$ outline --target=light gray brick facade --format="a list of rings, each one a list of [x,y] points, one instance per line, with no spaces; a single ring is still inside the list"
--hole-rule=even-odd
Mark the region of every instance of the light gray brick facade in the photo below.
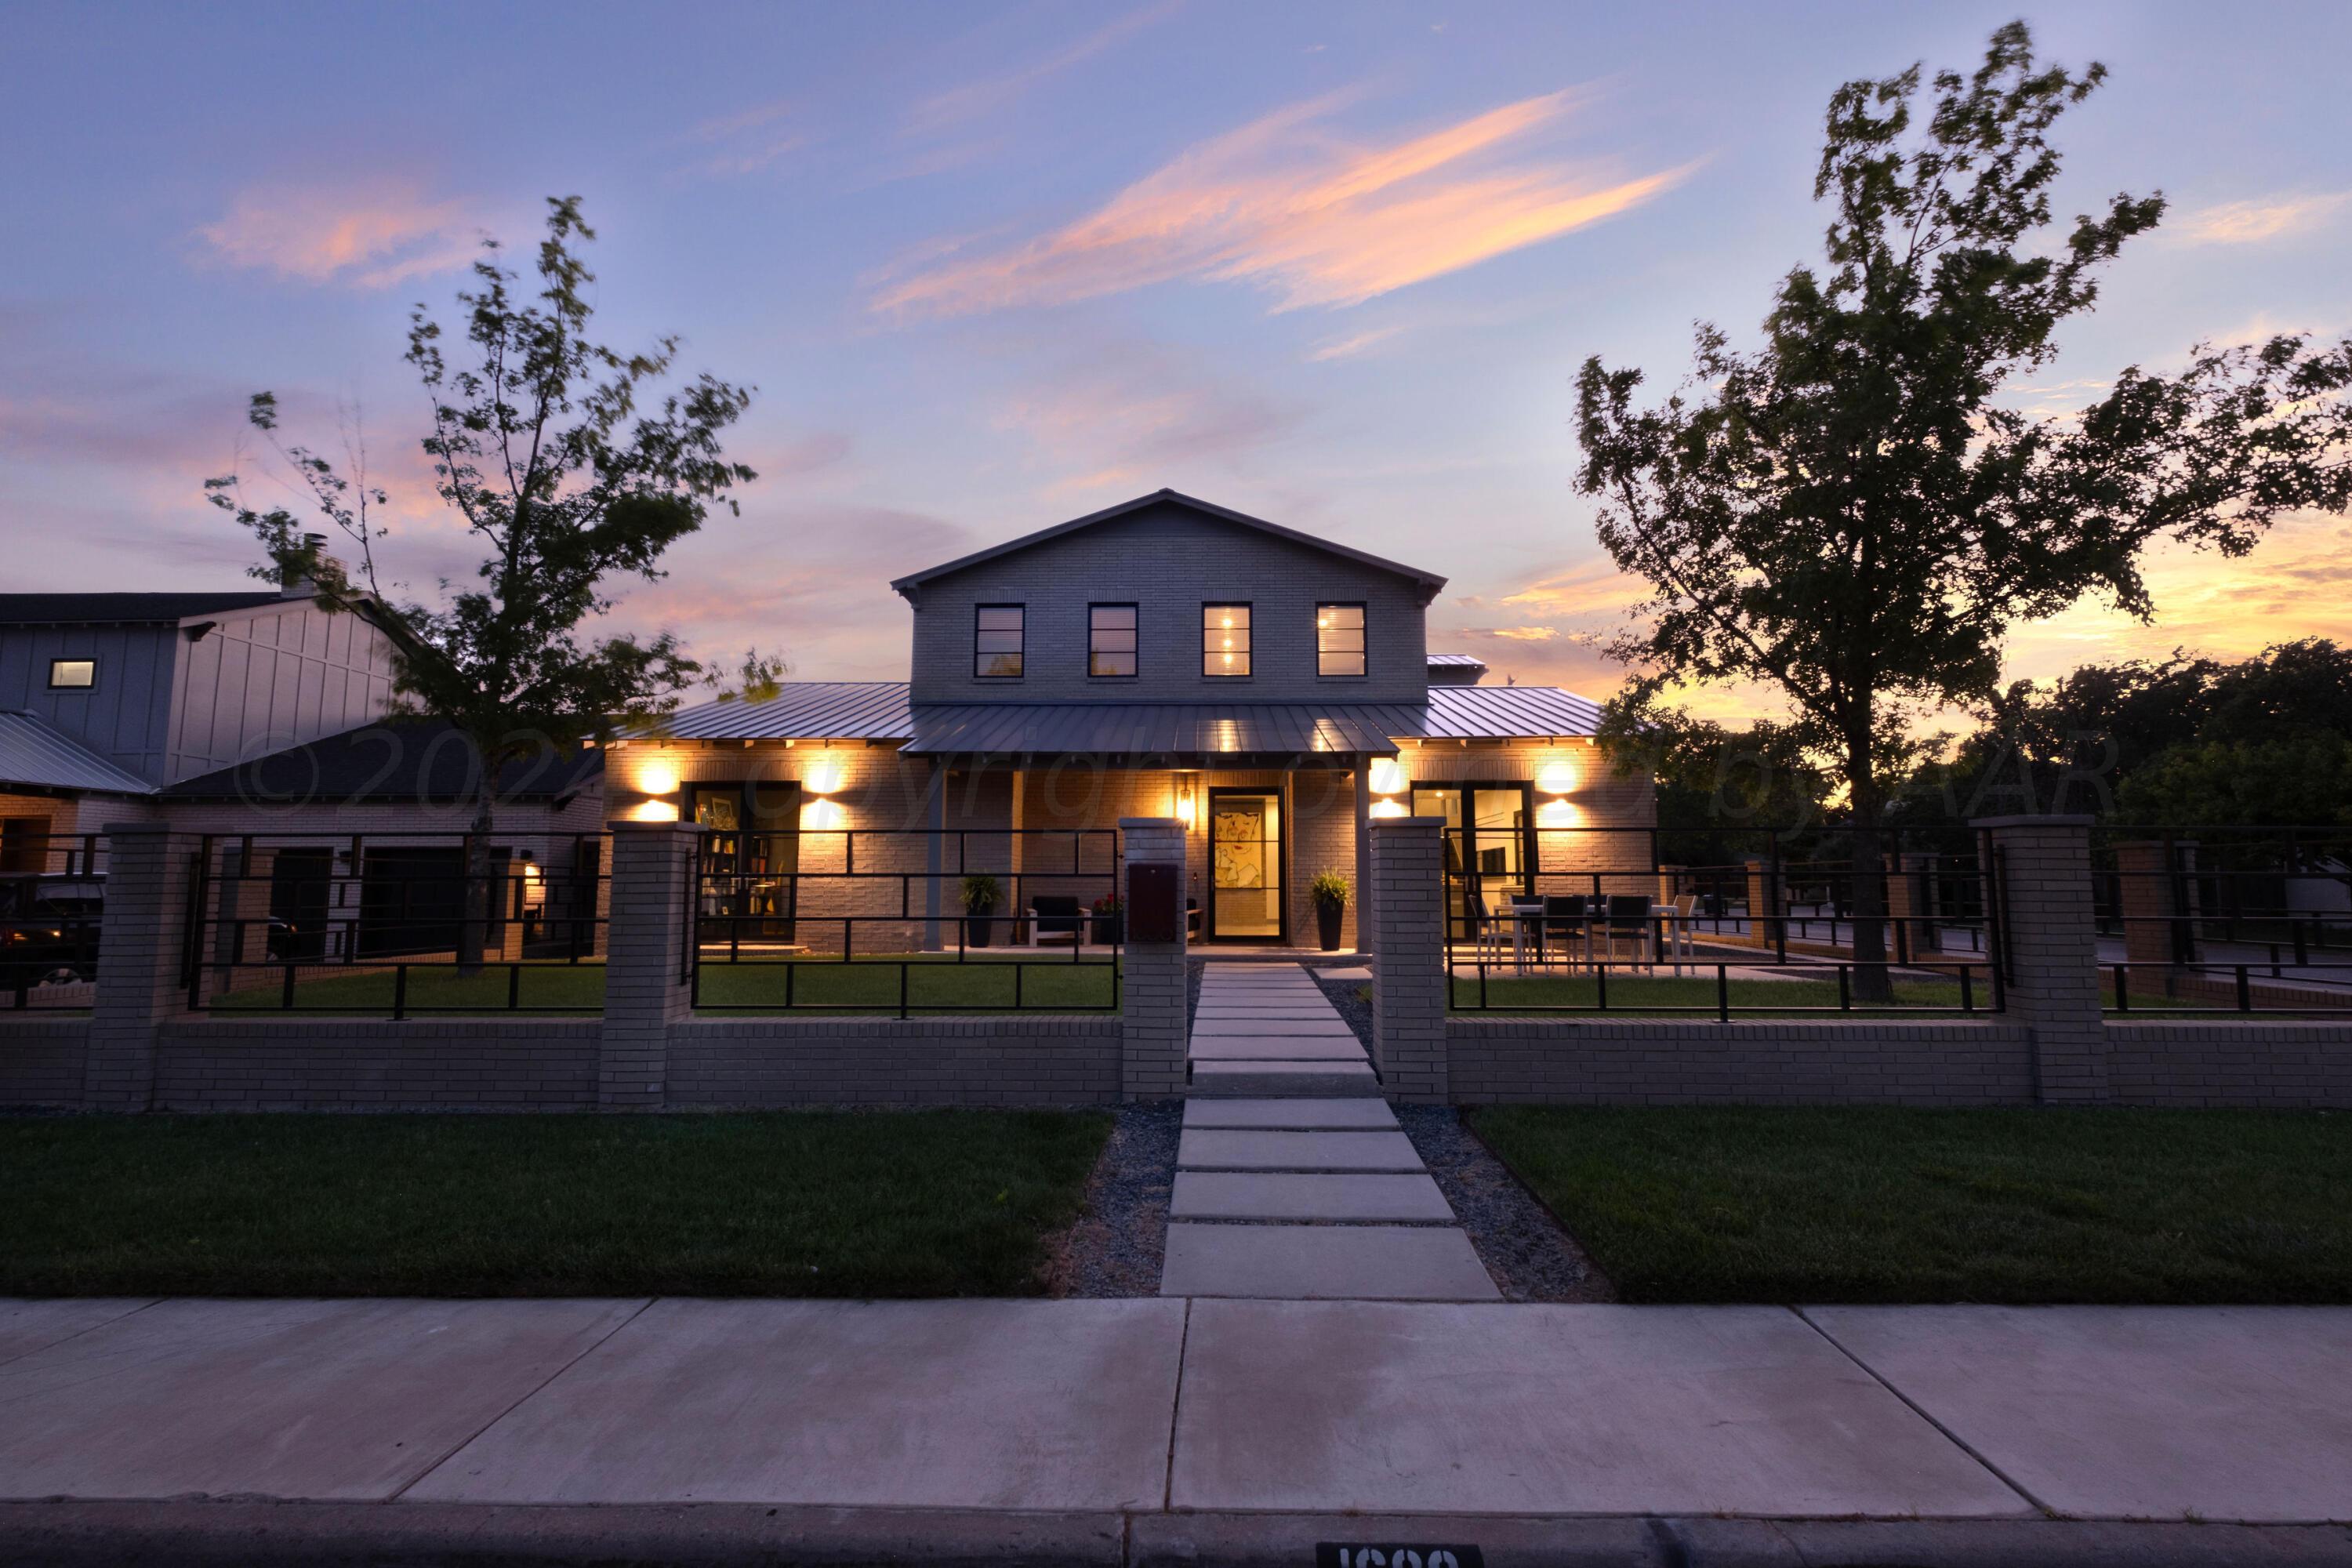
[[[1180,1095],[1184,1089],[1189,1034],[1189,980],[1185,931],[1180,919],[1173,943],[1134,942],[1131,929],[1125,951],[1121,992],[1123,1014],[1121,1090],[1128,1099],[1152,1100]],[[1137,865],[1165,864],[1181,868],[1184,858],[1183,826],[1173,818],[1131,817],[1119,821],[1124,845],[1123,879]]]
[[[686,972],[692,926],[688,889],[701,830],[689,825],[620,822],[612,825],[613,889],[604,1016],[599,1050],[597,1103],[614,1110],[659,1110],[666,1102],[667,1056],[670,1031],[691,1016],[690,983]]]
[[[1442,826],[1436,819],[1408,817],[1376,821],[1371,827],[1371,868],[1378,960],[1374,966],[1372,1058],[1389,1098],[1411,1102],[1443,1103],[1451,1097],[1445,1007],[1446,973],[1443,963]]]
[[[195,841],[155,823],[116,823],[108,827],[107,885],[99,974],[88,1036],[83,1103],[90,1110],[144,1111],[154,1102],[157,1026],[185,1011],[184,937]]]
[[[2033,1041],[2036,1098],[2047,1103],[2099,1103],[2110,1098],[2097,971],[2088,816],[1994,817],[1971,824],[1990,836],[2001,897],[2008,1017],[2031,1030]]]

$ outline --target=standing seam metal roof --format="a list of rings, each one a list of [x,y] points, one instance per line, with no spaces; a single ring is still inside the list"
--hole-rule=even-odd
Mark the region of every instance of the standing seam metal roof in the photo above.
[[[1599,705],[1577,694],[1551,688],[1430,687],[1427,703],[1226,703],[912,704],[905,682],[813,682],[789,684],[769,702],[708,703],[673,715],[647,738],[688,740],[898,740],[918,755],[948,752],[1083,753],[1392,752],[1397,739],[1517,739],[1590,736],[1601,716]]]
[[[0,710],[0,782],[41,788],[145,796],[156,793],[156,785],[102,757],[30,712]]]

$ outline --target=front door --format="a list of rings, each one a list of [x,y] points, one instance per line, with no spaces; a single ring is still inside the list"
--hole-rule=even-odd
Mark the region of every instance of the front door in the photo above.
[[[1525,784],[1416,784],[1412,793],[1413,816],[1440,817],[1444,825],[1443,862],[1450,936],[1456,942],[1470,942],[1476,928],[1475,912],[1481,904],[1491,913],[1512,899],[1533,891],[1528,785]]]
[[[1280,942],[1284,936],[1283,866],[1280,795],[1275,791],[1213,788],[1210,792],[1210,849],[1213,882],[1207,934],[1212,938]]]

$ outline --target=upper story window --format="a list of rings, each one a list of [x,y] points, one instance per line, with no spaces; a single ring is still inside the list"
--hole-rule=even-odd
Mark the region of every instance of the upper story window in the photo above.
[[[1211,677],[1245,677],[1251,674],[1251,605],[1244,603],[1209,603],[1202,605],[1203,675]]]
[[[976,605],[973,674],[980,679],[1019,679],[1024,673],[1024,605],[1017,604]]]
[[[1138,675],[1138,606],[1133,604],[1097,604],[1089,606],[1088,674],[1092,677],[1127,678]]]
[[[1318,673],[1324,677],[1361,677],[1367,674],[1365,631],[1365,605],[1360,603],[1322,603],[1317,606]]]
[[[55,658],[49,664],[48,687],[52,689],[85,689],[94,687],[96,666],[95,660],[87,658]]]

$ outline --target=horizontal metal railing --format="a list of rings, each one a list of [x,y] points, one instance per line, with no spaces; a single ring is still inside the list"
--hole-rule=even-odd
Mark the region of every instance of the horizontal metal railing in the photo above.
[[[1116,1012],[1120,1008],[1125,913],[1119,903],[1120,842],[1116,829],[838,829],[801,832],[792,847],[793,866],[746,867],[723,833],[705,837],[688,897],[695,931],[685,956],[692,1007],[703,1012],[922,1015],[1033,1011]],[[981,913],[961,901],[965,876],[992,878],[1005,908]],[[1056,947],[1066,938],[1066,958],[1024,945],[1030,934],[1047,926]],[[1076,900],[1076,909],[1041,916],[1031,908],[1038,896]],[[831,905],[877,902],[885,907],[836,911]]]
[[[610,845],[604,834],[541,832],[534,829],[488,836],[488,871],[468,870],[474,845],[468,834],[427,830],[334,835],[310,832],[205,836],[190,867],[183,980],[191,1009],[216,1012],[286,1012],[393,1017],[514,1012],[600,1014],[610,900]]]
[[[103,835],[11,832],[0,840],[0,1011],[86,1011],[93,1003],[100,955],[106,853]]]

